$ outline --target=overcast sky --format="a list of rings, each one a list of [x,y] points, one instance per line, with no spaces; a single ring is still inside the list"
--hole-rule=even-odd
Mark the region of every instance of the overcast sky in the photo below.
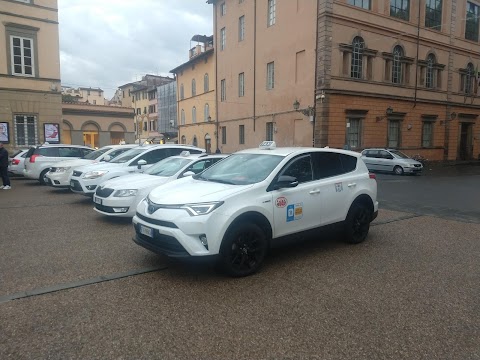
[[[146,73],[172,76],[168,71],[187,61],[191,37],[196,34],[209,35],[213,34],[212,5],[207,5],[205,0],[58,0],[59,8],[61,75],[62,85],[77,87],[82,86],[101,87],[105,92],[105,97],[110,99],[118,86],[136,80]]]

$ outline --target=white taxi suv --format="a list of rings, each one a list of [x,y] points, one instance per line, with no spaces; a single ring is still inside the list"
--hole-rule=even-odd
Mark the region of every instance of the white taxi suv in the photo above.
[[[227,156],[221,154],[215,155],[199,154],[195,155],[191,155],[189,151],[184,151],[178,156],[173,156],[162,160],[158,162],[141,174],[130,174],[106,181],[101,186],[97,187],[93,200],[96,211],[104,215],[122,217],[134,217],[137,205],[145,198],[152,189],[166,183],[188,176],[195,175]]]
[[[138,146],[124,153],[107,163],[98,163],[84,166],[74,169],[70,179],[70,191],[88,196],[93,196],[97,187],[102,183],[110,179],[134,173],[143,172],[153,164],[163,159],[171,156],[178,155],[183,151],[187,150],[193,154],[205,153],[205,150],[194,146],[175,144],[162,144],[158,145],[144,145]]]
[[[134,144],[127,144],[123,145],[109,145],[94,151],[79,159],[61,161],[52,166],[45,176],[48,185],[59,188],[66,188],[70,187],[70,178],[75,168],[78,167],[94,163],[107,162],[125,152],[133,148],[139,146]]]
[[[236,277],[250,275],[259,269],[269,248],[279,245],[282,238],[327,225],[338,223],[342,228],[342,234],[346,242],[357,244],[365,240],[369,231],[370,224],[378,215],[377,186],[375,174],[370,174],[359,153],[331,148],[276,148],[275,142],[263,142],[259,148],[240,151],[233,154],[197,175],[181,179],[155,188],[138,206],[133,221],[135,231],[134,242],[154,252],[177,258],[202,257],[211,256],[226,273]]]

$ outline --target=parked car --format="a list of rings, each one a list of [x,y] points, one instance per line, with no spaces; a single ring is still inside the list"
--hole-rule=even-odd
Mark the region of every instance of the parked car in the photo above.
[[[108,162],[121,154],[137,146],[133,144],[128,144],[126,145],[109,145],[94,151],[79,159],[61,161],[55,164],[46,175],[49,185],[58,188],[70,188],[70,178],[75,168],[85,165],[102,162]]]
[[[392,172],[398,175],[402,175],[405,173],[419,173],[422,171],[423,167],[422,163],[411,158],[399,150],[391,149],[371,148],[373,149],[366,149],[362,151],[362,158],[370,171],[375,171]]]
[[[97,187],[93,200],[95,205],[94,209],[98,212],[105,215],[110,216],[134,217],[138,203],[145,198],[152,189],[161,185],[181,178],[199,173],[228,155],[213,155],[201,154],[191,155],[189,151],[184,151],[178,156],[174,156],[166,158],[153,165],[142,174],[134,174],[126,175],[106,181],[101,186]]]
[[[160,145],[148,145],[138,146],[124,153],[107,163],[100,163],[87,165],[74,169],[70,182],[70,188],[73,192],[84,195],[89,196],[93,195],[98,185],[110,179],[129,174],[139,172],[143,172],[153,164],[163,159],[171,156],[178,155],[183,151],[187,150],[194,154],[204,153],[206,151],[195,146],[181,145],[162,144]]]
[[[28,178],[37,180],[42,184],[46,184],[47,180],[45,176],[52,166],[56,163],[66,159],[81,158],[94,151],[94,149],[86,146],[62,144],[46,144],[30,148],[26,156],[25,161],[24,176]]]
[[[8,171],[11,175],[22,176],[23,176],[24,163],[26,155],[28,151],[28,149],[21,149],[23,150],[18,150],[13,153],[11,158],[9,160]]]
[[[259,269],[269,248],[279,245],[286,236],[336,223],[342,226],[344,238],[349,243],[359,243],[365,240],[369,231],[370,222],[377,216],[378,210],[376,177],[368,171],[359,154],[351,151],[326,148],[276,148],[275,142],[264,142],[259,148],[240,151],[233,154],[199,174],[171,182],[153,189],[145,199],[139,203],[133,222],[135,231],[134,242],[154,252],[177,258],[213,257],[230,276],[247,276]]]

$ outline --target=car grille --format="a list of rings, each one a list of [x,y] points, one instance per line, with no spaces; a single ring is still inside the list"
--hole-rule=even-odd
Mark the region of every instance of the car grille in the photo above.
[[[96,190],[95,194],[100,197],[105,198],[111,195],[114,191],[114,189],[106,188],[102,188],[98,187]]]
[[[414,164],[415,167],[421,167],[421,164]]]
[[[135,225],[136,236],[144,243],[146,243],[157,250],[167,253],[174,253],[178,255],[183,254],[188,254],[182,245],[173,237],[159,233],[157,230],[153,229],[153,238],[147,236],[140,233],[139,228],[139,224]]]
[[[175,224],[171,222],[153,219],[142,215],[137,212],[136,215],[137,217],[146,222],[149,223],[165,227],[174,228],[178,228]]]
[[[95,203],[95,208],[100,211],[107,213],[116,213],[113,209],[112,207],[96,204]]]
[[[77,180],[71,180],[71,183],[70,188],[77,191],[83,191],[83,190],[80,184]],[[73,187],[72,185],[73,183]]]
[[[78,177],[80,177],[82,174],[82,172],[80,171],[73,171],[73,176]]]

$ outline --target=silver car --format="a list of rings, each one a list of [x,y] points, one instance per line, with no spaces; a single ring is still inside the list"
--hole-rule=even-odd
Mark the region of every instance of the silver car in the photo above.
[[[423,168],[423,164],[415,160],[398,150],[392,149],[370,148],[372,149],[366,149],[362,151],[362,158],[370,172],[371,171],[377,171],[392,172],[398,175],[402,175],[406,173],[412,174],[421,172]]]

